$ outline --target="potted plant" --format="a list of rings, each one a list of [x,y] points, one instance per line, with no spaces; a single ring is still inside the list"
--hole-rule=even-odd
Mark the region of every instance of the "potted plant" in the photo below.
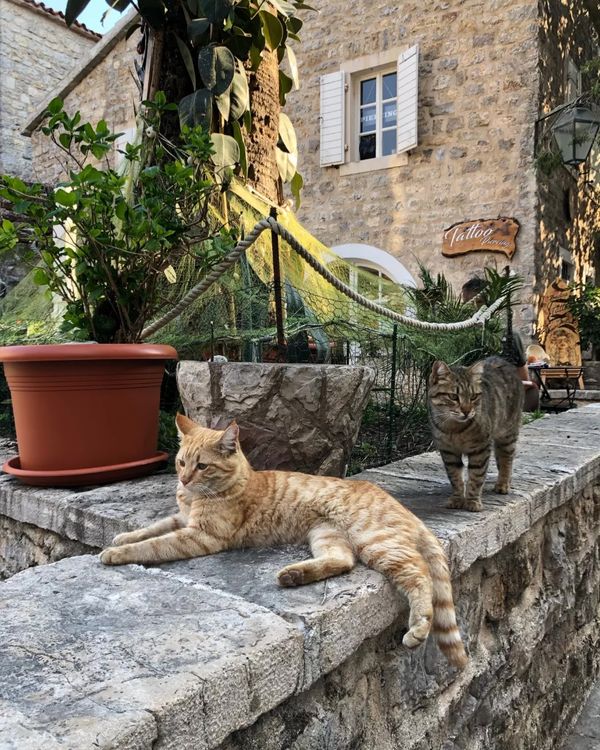
[[[144,133],[140,143],[123,147],[123,173],[109,167],[106,158],[119,135],[110,132],[105,122],[81,124],[79,113],[69,117],[58,98],[49,105],[43,131],[72,163],[67,178],[53,190],[9,176],[0,177],[0,195],[27,221],[17,229],[9,220],[0,224],[0,250],[11,250],[25,230],[29,235],[29,260],[34,260],[33,281],[46,289],[60,308],[61,332],[73,341],[69,344],[0,347],[0,356],[11,391],[20,454],[2,468],[30,484],[67,485],[99,483],[139,475],[166,461],[166,454],[156,452],[160,388],[165,360],[178,358],[173,347],[139,343],[143,327],[165,304],[182,259],[191,257],[195,272],[201,272],[212,252],[202,252],[211,234],[209,205],[215,189],[210,135],[200,127],[182,129],[181,142],[176,146],[160,136],[160,117],[171,108],[160,91],[152,102],[146,102],[140,123]]]

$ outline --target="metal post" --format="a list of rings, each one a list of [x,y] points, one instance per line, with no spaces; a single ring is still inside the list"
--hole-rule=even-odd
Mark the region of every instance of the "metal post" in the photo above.
[[[391,381],[390,391],[388,436],[387,455],[388,462],[391,461],[393,451],[394,423],[394,413],[396,386],[397,354],[397,345],[398,327],[395,323],[393,327],[392,346],[392,358]]]
[[[279,252],[279,240],[278,235],[271,230],[272,248],[273,273],[274,291],[278,352],[280,356],[284,355],[286,346],[284,329],[283,314],[280,261]],[[273,218],[277,219],[277,208],[271,207],[270,214]]]
[[[210,320],[210,361],[213,362],[214,360],[214,321]]]

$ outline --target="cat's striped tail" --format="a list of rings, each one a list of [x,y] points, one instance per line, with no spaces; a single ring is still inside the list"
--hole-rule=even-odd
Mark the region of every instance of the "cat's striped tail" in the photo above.
[[[423,528],[420,535],[419,550],[429,567],[432,580],[433,590],[432,602],[433,606],[432,633],[440,649],[452,665],[462,668],[467,664],[468,660],[457,623],[453,598],[450,573],[447,562],[446,556],[437,539],[428,529]]]

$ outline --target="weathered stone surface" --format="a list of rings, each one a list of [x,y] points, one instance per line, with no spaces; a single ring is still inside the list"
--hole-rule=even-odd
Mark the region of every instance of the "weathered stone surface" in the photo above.
[[[282,566],[309,554],[294,547],[233,552],[156,567],[102,568],[95,558],[79,557],[21,573],[0,586],[0,675],[14,675],[0,689],[0,747],[20,749],[65,747],[150,748],[241,750],[427,750],[440,747],[449,750],[556,750],[598,672],[600,632],[600,407],[595,405],[539,420],[523,429],[512,494],[494,497],[489,476],[482,514],[459,513],[442,507],[449,490],[439,456],[427,453],[361,475],[386,487],[425,520],[442,540],[450,556],[459,623],[472,660],[458,677],[446,664],[433,642],[410,654],[400,643],[407,624],[404,601],[378,573],[359,567],[349,575],[294,590],[278,589],[274,574]],[[49,492],[51,511],[43,515],[44,501],[32,487],[16,490],[13,478],[0,481],[0,512],[9,500],[13,510],[31,512],[37,507],[44,520],[89,539],[151,519],[171,510],[173,477],[161,476],[97,489]],[[253,700],[255,682],[261,685],[260,698]],[[133,510],[127,509],[130,486]]]
[[[0,515],[0,580],[8,577],[27,568],[57,561],[63,558],[98,551],[91,547],[66,538],[54,532],[43,529],[31,524],[26,524]]]
[[[302,638],[298,630],[261,607],[199,584],[183,583],[157,569],[146,570],[138,566],[106,568],[94,557],[77,557],[20,574],[3,584],[0,602],[1,700],[13,713],[2,712],[1,745],[25,715],[34,730],[73,750],[96,746],[108,748],[212,748],[233,729],[253,722],[258,716],[276,705],[293,692],[302,675]]]
[[[69,28],[60,16],[46,12],[38,5],[10,0],[0,0],[0,27],[2,31],[0,63],[0,77],[2,84],[0,91],[0,173],[12,174],[28,180],[32,177],[32,149],[30,140],[20,134],[30,111],[39,99],[76,65],[81,56],[98,42],[98,36],[87,32],[76,25]]]
[[[343,476],[358,430],[375,375],[371,368],[334,365],[273,364],[263,363],[213,363],[185,361],[178,364],[177,378],[180,395],[187,414],[206,426],[221,428],[235,418],[239,425],[242,446],[253,466],[260,469],[283,469],[303,471],[314,474]]]

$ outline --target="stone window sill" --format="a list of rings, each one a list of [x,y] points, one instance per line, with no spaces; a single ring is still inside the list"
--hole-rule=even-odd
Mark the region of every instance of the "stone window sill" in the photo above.
[[[405,152],[400,154],[354,162],[349,162],[344,164],[339,167],[339,171],[341,176],[364,173],[387,169],[397,167],[408,165],[408,154]]]

